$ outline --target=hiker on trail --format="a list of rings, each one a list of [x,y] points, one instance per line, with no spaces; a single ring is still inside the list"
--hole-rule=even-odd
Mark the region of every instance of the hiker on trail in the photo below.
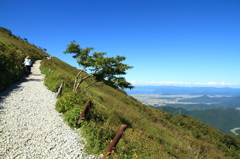
[[[25,71],[26,75],[29,75],[31,71],[30,69],[31,69],[32,62],[30,58],[28,57],[30,56],[27,56],[24,61]]]

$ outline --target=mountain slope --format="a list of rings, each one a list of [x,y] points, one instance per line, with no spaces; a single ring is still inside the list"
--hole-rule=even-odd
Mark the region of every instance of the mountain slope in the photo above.
[[[205,125],[210,125],[217,129],[221,130],[224,133],[234,134],[230,130],[237,127],[240,127],[240,110],[234,108],[224,109],[214,109],[198,110],[188,111],[182,108],[176,108],[165,106],[161,106],[163,107],[155,107],[156,109],[163,110],[174,115],[181,114],[185,114],[197,119],[201,120]]]
[[[86,147],[88,152],[98,154],[105,153],[116,132],[122,124],[127,125],[127,128],[111,155],[117,158],[240,158],[240,139],[232,135],[226,135],[210,126],[206,126],[200,121],[185,115],[178,115],[174,116],[161,110],[158,110],[145,105],[139,101],[127,95],[124,91],[105,85],[98,87],[93,87],[84,94],[81,90],[94,80],[93,78],[88,79],[79,89],[77,94],[71,92],[75,77],[79,70],[56,58],[51,59],[43,59],[41,63],[41,71],[46,75],[45,80],[45,85],[51,90],[57,92],[61,82],[64,81],[62,95],[58,100],[56,104],[56,109],[63,114],[64,120],[73,128],[77,127],[76,123],[88,99],[92,101],[92,105],[89,113],[81,123],[81,130],[84,136],[87,140]]]
[[[92,111],[92,115],[87,116],[87,122],[82,125],[83,132],[89,141],[88,148],[96,153],[104,153],[107,147],[107,145],[103,143],[104,140],[111,141],[114,136],[105,135],[114,133],[118,129],[121,124],[126,124],[128,128],[125,133],[125,139],[120,141],[119,147],[115,150],[117,156],[122,157],[126,155],[134,156],[139,155],[143,158],[153,158],[162,155],[165,157],[182,158],[186,157],[191,158],[194,156],[213,158],[220,155],[222,159],[228,153],[228,157],[238,155],[238,151],[235,151],[236,149],[230,153],[228,147],[236,147],[236,145],[228,145],[229,143],[225,143],[230,138],[235,142],[240,142],[237,137],[226,135],[215,129],[210,126],[206,126],[200,121],[184,115],[173,116],[169,114],[144,105],[140,102],[124,93],[123,91],[104,85],[105,86],[92,88],[86,95],[80,94],[75,95],[67,91],[72,88],[64,88],[68,90],[63,91],[63,95],[59,100],[57,104],[57,108],[61,107],[66,107],[65,102],[68,101],[67,110],[64,108],[65,118],[70,124],[72,127],[76,126],[76,121],[87,99],[91,99],[94,104]],[[59,84],[53,89],[57,90],[61,80],[65,80],[68,84],[71,80],[67,71],[59,68],[58,66],[65,64],[64,68],[71,67],[56,58],[49,60],[42,60],[42,69],[46,74],[46,86],[48,80],[55,79],[54,83],[58,82]],[[209,147],[210,148],[202,153],[199,149]],[[86,100],[84,101],[73,98],[76,96]],[[59,72],[55,74],[52,70]],[[49,68],[53,69],[48,73]],[[75,70],[75,74],[77,74],[78,70]],[[51,81],[48,85],[52,86]],[[72,76],[72,81],[74,80],[74,76]],[[47,65],[47,68],[43,68]]]
[[[12,32],[6,28],[0,27],[0,71],[1,75],[0,82],[0,91],[1,91],[7,87],[13,82],[20,79],[23,76],[24,72],[23,64],[24,59],[26,56],[30,56],[31,60],[34,61],[38,59],[41,59],[44,54],[47,54],[34,45],[27,42],[27,40],[24,40],[12,34]]]

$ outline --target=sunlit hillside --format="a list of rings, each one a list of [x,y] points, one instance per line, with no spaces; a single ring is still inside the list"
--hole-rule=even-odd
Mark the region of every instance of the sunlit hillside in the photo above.
[[[127,127],[122,137],[115,148],[109,156],[113,158],[166,158],[219,158],[240,158],[240,138],[229,134],[224,134],[220,131],[209,126],[205,126],[201,121],[192,118],[186,115],[178,115],[174,116],[169,113],[144,105],[139,101],[128,95],[122,90],[105,85],[98,86],[90,88],[87,92],[83,93],[82,88],[88,86],[90,82],[95,80],[91,78],[84,82],[82,86],[75,94],[72,90],[76,74],[80,71],[55,57],[51,59],[43,59],[41,62],[41,71],[46,75],[45,80],[45,85],[52,91],[57,92],[60,86],[62,81],[64,81],[62,93],[56,104],[56,110],[62,113],[64,120],[73,128],[77,128],[77,121],[88,99],[92,101],[92,105],[89,112],[81,123],[80,128],[85,138],[87,139],[86,148],[89,153],[99,155],[105,153],[116,132],[122,124],[125,124]],[[38,51],[28,51],[29,54],[33,52],[36,54],[30,55],[37,59],[41,58],[44,52],[36,47],[10,34],[10,31],[1,28],[1,37],[0,46],[5,49],[0,49],[1,61],[1,67],[9,58],[12,54],[17,55],[16,50],[20,49],[22,50],[35,49]],[[14,45],[15,51],[9,52],[4,50],[10,49]],[[12,76],[1,69],[1,74],[5,73],[5,76]],[[0,80],[7,80],[6,77]],[[15,65],[13,60],[11,65]]]
[[[0,91],[6,88],[9,84],[18,80],[23,76],[24,72],[23,64],[25,56],[30,56],[33,62],[34,61],[38,59],[41,59],[44,54],[46,54],[43,50],[33,44],[28,43],[27,37],[22,39],[18,36],[15,36],[11,31],[5,28],[1,27],[0,28],[0,77],[1,75],[0,82]]]

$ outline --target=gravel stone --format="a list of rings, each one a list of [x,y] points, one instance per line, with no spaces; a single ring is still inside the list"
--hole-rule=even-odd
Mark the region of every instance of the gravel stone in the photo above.
[[[47,89],[43,84],[44,76],[39,70],[40,60],[36,61],[31,69],[32,74],[28,76],[23,77],[20,81],[13,84],[6,90],[0,93],[0,158],[3,159],[34,159],[77,159],[81,158],[86,159],[93,159],[98,158],[92,155],[87,155],[84,151],[84,144],[85,140],[79,133],[80,130],[72,130],[69,126],[64,123],[62,118],[58,112],[54,109],[56,101],[56,94]]]

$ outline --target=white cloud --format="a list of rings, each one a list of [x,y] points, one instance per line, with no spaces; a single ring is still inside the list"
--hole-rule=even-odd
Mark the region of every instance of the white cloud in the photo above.
[[[129,81],[132,85],[147,86],[160,86],[164,85],[169,86],[212,86],[217,87],[230,86],[228,87],[232,86],[236,86],[240,87],[240,83],[233,83],[219,82],[221,83],[215,82],[210,82],[202,83],[196,82],[198,83],[181,82],[168,81],[166,82],[161,81],[159,82],[153,81],[149,82],[137,81]]]
[[[149,82],[135,81],[130,81],[131,84],[136,85],[188,85],[191,83],[185,82],[175,82],[171,81],[163,82],[162,81],[160,82],[153,81]]]
[[[221,83],[213,82],[208,82],[206,83],[193,83],[196,85],[209,86],[234,86],[240,84],[238,83],[231,83],[219,82]]]
[[[218,85],[218,83],[216,82],[208,82],[206,83],[193,83],[196,85],[208,85],[209,86],[214,85]]]
[[[237,83],[228,83],[222,82],[219,84],[224,85],[237,85]]]

